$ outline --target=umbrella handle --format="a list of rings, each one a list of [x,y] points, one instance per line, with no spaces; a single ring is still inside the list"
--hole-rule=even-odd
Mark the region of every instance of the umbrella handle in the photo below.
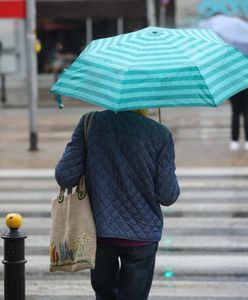
[[[161,123],[161,110],[162,109],[158,108],[158,118],[160,125]]]

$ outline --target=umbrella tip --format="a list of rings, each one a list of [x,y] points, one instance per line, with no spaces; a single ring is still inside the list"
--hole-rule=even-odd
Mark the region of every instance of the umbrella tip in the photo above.
[[[61,95],[58,95],[57,93],[56,98],[59,109],[63,109],[64,107],[64,106],[61,99]]]

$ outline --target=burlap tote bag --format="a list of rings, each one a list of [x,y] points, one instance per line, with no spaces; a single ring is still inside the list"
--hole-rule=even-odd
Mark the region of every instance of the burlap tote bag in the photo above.
[[[82,177],[78,186],[73,193],[65,194],[65,189],[61,188],[59,195],[54,199],[52,201],[51,221],[50,244],[50,271],[53,272],[57,271],[76,272],[85,269],[94,268],[95,264],[96,244],[96,232],[94,219],[90,201],[85,188],[85,178]],[[85,122],[89,127],[90,119],[87,123],[88,115]],[[87,135],[85,133],[85,141]],[[84,127],[85,132],[87,132]]]

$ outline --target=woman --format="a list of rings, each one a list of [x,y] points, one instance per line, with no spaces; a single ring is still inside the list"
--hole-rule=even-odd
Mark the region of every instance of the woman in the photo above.
[[[166,127],[148,118],[146,110],[120,112],[116,113],[109,110],[95,113],[89,126],[87,138],[87,152],[83,132],[85,116],[83,116],[74,131],[71,142],[67,146],[63,155],[56,168],[56,178],[59,185],[68,188],[76,186],[81,176],[85,171],[87,190],[91,200],[95,218],[97,234],[97,249],[95,269],[91,271],[91,281],[97,300],[144,300],[148,298],[153,278],[156,252],[161,238],[163,225],[163,216],[160,205],[169,206],[176,201],[180,193],[177,179],[175,173],[175,157],[172,136]]]

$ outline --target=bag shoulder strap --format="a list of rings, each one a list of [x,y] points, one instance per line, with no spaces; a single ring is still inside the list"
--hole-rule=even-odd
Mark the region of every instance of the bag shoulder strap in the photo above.
[[[93,112],[95,111],[87,113],[87,114],[84,121],[84,134],[85,146],[84,144],[85,150],[85,157],[87,157],[87,145],[88,131],[94,115],[97,112]],[[83,175],[80,179],[80,181],[77,188],[79,197],[83,196],[82,197],[82,199],[85,195],[84,184],[84,178]]]
[[[92,121],[93,117],[95,113],[94,111],[92,112],[90,112],[86,115],[84,123],[84,130],[85,146],[87,147],[88,131],[90,127],[90,125]]]

